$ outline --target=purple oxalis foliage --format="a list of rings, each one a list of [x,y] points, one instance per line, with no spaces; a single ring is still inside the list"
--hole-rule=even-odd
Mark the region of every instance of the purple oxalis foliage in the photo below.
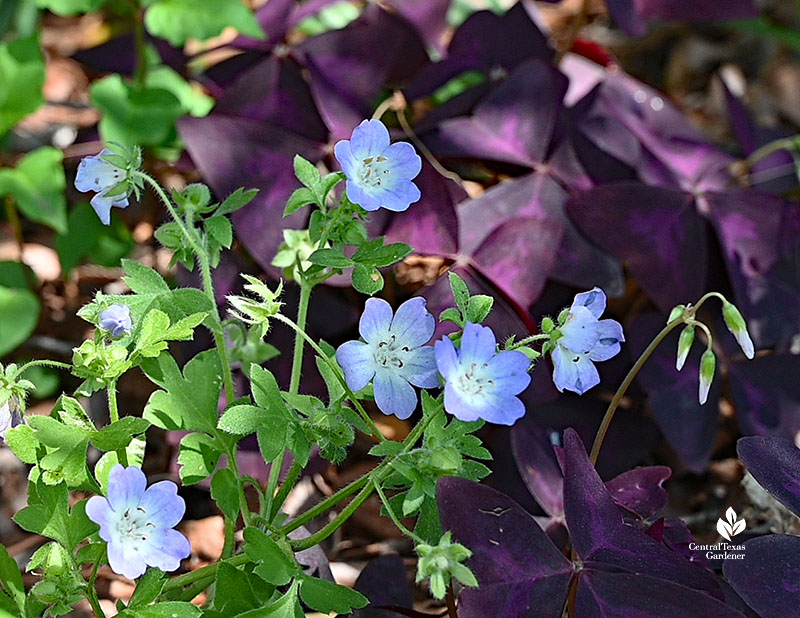
[[[577,616],[654,617],[692,615],[715,617],[742,617],[741,613],[724,603],[722,592],[713,574],[624,521],[619,509],[589,460],[582,443],[574,431],[568,429],[564,436],[564,502],[565,518],[576,553],[576,561],[569,559],[557,549],[534,519],[511,499],[496,491],[465,479],[445,478],[438,483],[438,495],[443,527],[453,533],[454,539],[470,548],[474,553],[468,564],[480,582],[479,590],[465,589],[460,596],[460,615],[467,618],[490,615],[509,618],[525,615],[560,617],[571,586],[575,586],[575,611]]]
[[[745,541],[745,558],[741,560],[726,560],[723,566],[723,572],[736,592],[764,618],[775,618],[791,615],[797,608],[797,600],[800,593],[800,538],[781,534],[772,534]],[[775,437],[746,437],[739,440],[737,448],[739,456],[755,479],[773,496],[800,517],[800,449],[791,440]]]
[[[610,14],[619,27],[629,34],[635,36],[644,35],[647,30],[646,21],[711,22],[715,21],[752,18],[758,16],[758,8],[754,0],[608,0],[607,5]]]

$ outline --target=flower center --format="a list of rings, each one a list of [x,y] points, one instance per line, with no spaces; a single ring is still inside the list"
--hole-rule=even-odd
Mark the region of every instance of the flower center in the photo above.
[[[461,391],[470,395],[478,395],[486,392],[494,387],[494,380],[487,374],[488,364],[479,365],[476,363],[472,363],[468,370],[458,377],[457,383]]]
[[[379,188],[385,180],[385,176],[390,173],[389,164],[389,159],[381,154],[376,156],[363,159],[359,177],[360,184],[365,187],[375,188]]]
[[[141,506],[127,508],[118,520],[116,528],[118,533],[123,540],[128,542],[147,541],[149,534],[156,529],[156,524],[149,520],[146,509]]]
[[[407,346],[402,346],[398,343],[395,335],[391,335],[388,339],[383,340],[378,343],[373,353],[373,357],[376,364],[383,367],[402,369],[405,364],[405,359],[406,355],[411,349]]]

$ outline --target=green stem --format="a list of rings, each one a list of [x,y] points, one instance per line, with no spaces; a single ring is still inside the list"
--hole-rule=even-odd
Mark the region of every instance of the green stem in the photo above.
[[[751,153],[744,161],[747,170],[751,169],[755,163],[778,151],[782,150],[793,151],[797,149],[800,141],[800,135],[787,138],[779,139],[768,143]]]
[[[418,544],[424,544],[424,540],[406,527],[395,514],[390,504],[377,479],[373,479],[373,483],[375,490],[380,498],[389,516],[400,531]]]
[[[214,576],[218,567],[223,561],[221,561],[210,565],[168,580],[165,584],[162,590],[162,594],[172,591],[181,589],[187,586]],[[241,566],[250,561],[246,554],[238,554],[223,562],[229,565],[235,567]]]
[[[40,366],[61,369],[68,371],[71,371],[72,367],[70,364],[46,359],[38,359],[27,362],[16,371],[18,376],[22,374],[29,369],[35,367]]]
[[[87,585],[86,596],[95,614],[96,618],[107,618],[99,602],[99,601],[95,584],[100,562],[95,562]]]
[[[341,527],[369,497],[375,489],[375,483],[380,483],[391,463],[398,458],[408,453],[422,436],[429,423],[444,409],[441,404],[437,409],[433,411],[412,430],[403,442],[404,446],[403,450],[395,456],[386,459],[364,477],[353,483],[347,489],[365,480],[364,486],[348,505],[328,524],[319,531],[307,538],[296,541],[289,541],[294,551],[301,551],[319,544]],[[287,533],[303,524],[298,523],[295,519],[283,529]]]
[[[224,542],[221,559],[226,559],[231,557],[235,549],[235,533],[236,523],[235,519],[231,519],[226,516],[224,523]]]
[[[134,27],[135,43],[137,60],[135,72],[135,81],[137,86],[141,89],[146,86],[148,66],[146,52],[146,42],[143,19],[137,2],[133,2],[134,10]]]
[[[298,309],[289,391],[290,394],[297,394],[299,390],[304,352],[304,345],[303,338],[313,286],[304,281],[300,281],[300,295]],[[261,512],[271,519],[273,515],[281,506],[281,501],[274,505],[275,496],[284,462],[286,451],[282,450],[272,462],[265,492],[264,507]],[[284,492],[288,495],[290,488]]]
[[[319,345],[311,338],[296,324],[290,319],[279,314],[274,317],[294,330],[298,336],[303,338],[330,368],[345,391],[348,398],[368,425],[375,438],[382,442],[387,440],[380,431],[347,384],[345,379],[339,367],[331,361]]]
[[[283,505],[290,492],[295,485],[302,471],[303,467],[298,459],[295,459],[284,481],[276,495],[271,509],[272,513],[266,514],[271,521]]]
[[[671,331],[680,325],[694,321],[694,317],[699,309],[709,298],[716,297],[725,302],[725,297],[717,292],[709,292],[702,296],[696,304],[688,306],[683,314],[669,323],[658,333],[632,367],[613,397],[607,409],[599,427],[591,450],[590,457],[592,463],[596,464],[601,448],[616,410],[630,385],[646,362],[658,346]]]
[[[300,527],[332,508],[337,504],[356,492],[369,483],[371,477],[369,472],[322,501],[290,522],[283,528],[283,532],[287,534]]]
[[[110,419],[112,423],[117,422],[119,419],[116,388],[116,380],[112,380],[107,383],[107,388],[109,409]]]

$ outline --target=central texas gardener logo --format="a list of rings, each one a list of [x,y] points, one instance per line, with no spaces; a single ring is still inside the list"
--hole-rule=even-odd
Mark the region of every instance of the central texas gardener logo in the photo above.
[[[730,541],[733,536],[735,536],[744,531],[746,524],[743,519],[739,520],[735,511],[729,507],[725,513],[725,519],[719,517],[717,524],[717,529],[719,533],[725,540]]]

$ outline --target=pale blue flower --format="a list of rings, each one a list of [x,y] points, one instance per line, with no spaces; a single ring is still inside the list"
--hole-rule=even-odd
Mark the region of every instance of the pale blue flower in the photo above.
[[[110,333],[112,337],[117,338],[129,332],[132,327],[131,311],[127,305],[119,304],[114,304],[100,314],[99,321],[99,327]]]
[[[359,325],[359,332],[366,343],[359,341],[349,341],[340,346],[336,353],[337,360],[344,371],[346,382],[352,391],[362,390],[369,382],[373,382],[375,401],[380,410],[385,414],[392,414],[402,419],[408,418],[417,406],[417,395],[412,385],[423,388],[433,388],[439,386],[433,348],[424,345],[432,338],[435,327],[435,318],[427,311],[425,298],[415,297],[403,303],[393,315],[391,307],[385,300],[373,298],[367,300]]]
[[[364,120],[353,132],[350,140],[339,141],[334,148],[334,152],[347,178],[346,192],[349,199],[370,212],[382,208],[397,212],[406,210],[410,204],[420,200],[420,191],[412,181],[420,173],[422,162],[412,145],[406,142],[399,142],[391,144],[388,130],[380,120]]]
[[[525,414],[525,406],[517,396],[527,388],[531,379],[528,373],[529,360],[522,352],[509,350],[497,352],[496,338],[491,328],[467,322],[463,332],[460,349],[456,349],[452,341],[447,336],[435,344],[436,359],[439,371],[446,380],[444,395],[445,410],[460,420],[471,421],[482,419],[495,424],[511,425]]]
[[[99,218],[104,225],[110,225],[111,207],[125,208],[129,205],[128,196],[124,194],[109,197],[105,196],[108,191],[126,179],[125,170],[121,169],[102,159],[103,156],[112,154],[110,150],[105,149],[97,155],[85,157],[80,162],[74,184],[77,190],[83,192],[94,191],[98,193],[89,201]]]
[[[100,537],[108,543],[107,550],[109,563],[113,571],[130,579],[135,579],[144,574],[148,566],[167,572],[178,569],[182,560],[190,555],[190,544],[185,536],[172,528],[179,523],[185,513],[185,502],[177,493],[177,485],[170,481],[160,481],[145,489],[146,477],[138,467],[127,467],[117,464],[112,469],[109,477],[107,497],[94,496],[86,503],[86,515],[100,527]]]
[[[606,307],[606,294],[600,289],[596,287],[590,291],[576,295],[565,322],[556,331],[561,334],[556,341],[552,354],[554,369],[553,380],[559,391],[570,390],[581,395],[599,383],[600,379],[594,362],[608,360],[620,352],[620,342],[625,341],[622,327],[617,321],[609,319],[599,320]]]
[[[7,431],[17,426],[23,422],[19,409],[13,397],[7,400],[0,408],[0,443],[4,442]]]

